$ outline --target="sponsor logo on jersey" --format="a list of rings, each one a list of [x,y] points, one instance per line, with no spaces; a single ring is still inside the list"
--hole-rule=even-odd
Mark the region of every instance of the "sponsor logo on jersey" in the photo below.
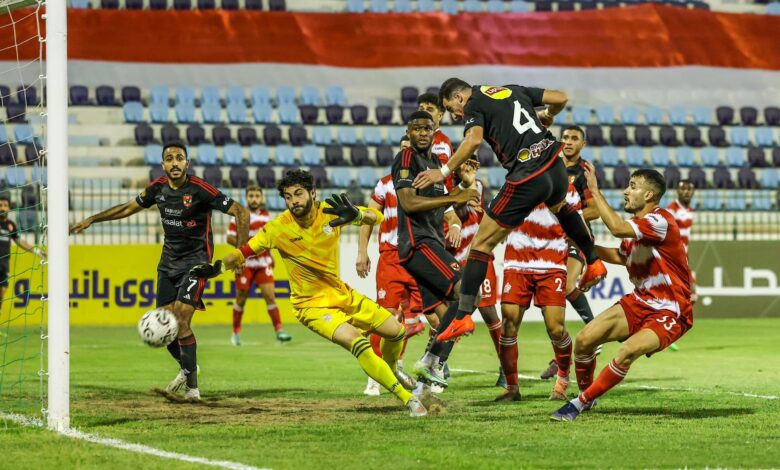
[[[189,228],[193,228],[197,226],[197,222],[194,220],[189,220],[188,222],[187,220],[186,226]]]
[[[510,283],[506,283],[508,284],[505,284],[503,291],[505,294],[510,292],[512,287]]]
[[[454,271],[459,272],[461,269],[461,267],[459,263],[458,262],[454,262],[450,264],[450,266]]]
[[[191,207],[192,203],[192,195],[190,194],[184,194],[183,197],[182,201],[184,206],[187,207]]]
[[[386,290],[382,289],[380,289],[377,293],[377,297],[380,299],[384,299],[386,296]]]
[[[576,178],[574,175],[570,175],[569,178],[569,182],[570,184],[574,183],[574,182]]]
[[[532,158],[534,159],[539,157],[543,151],[552,146],[556,142],[547,138],[542,141],[532,144],[529,149],[521,149],[518,153],[518,161],[525,162]]]
[[[496,86],[481,86],[480,91],[485,95],[493,99],[501,100],[510,97],[512,93],[510,89],[504,87]]]
[[[405,169],[401,169],[399,173],[400,178],[408,178],[409,176],[409,170]]]
[[[165,214],[168,215],[177,216],[181,216],[184,210],[180,209],[175,209],[166,207],[164,210]],[[161,201],[163,200],[161,197]]]
[[[329,223],[326,223],[322,225],[322,230],[325,235],[330,236],[334,233],[334,231],[333,227],[330,226]]]

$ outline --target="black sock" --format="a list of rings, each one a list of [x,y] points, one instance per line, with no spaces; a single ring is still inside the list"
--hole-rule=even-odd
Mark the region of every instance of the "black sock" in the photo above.
[[[487,274],[488,264],[491,261],[492,255],[471,249],[468,256],[461,281],[461,286],[459,306],[456,318],[461,319],[473,313],[476,307],[478,294]],[[445,326],[439,329],[444,332]]]
[[[187,388],[198,388],[197,377],[197,363],[196,354],[197,346],[194,334],[178,340],[181,350],[181,362],[182,368],[187,378]]]
[[[440,349],[439,354],[435,354],[440,358],[440,364],[443,366],[447,361],[450,355],[455,343],[454,341],[449,341],[451,342],[442,343],[442,347]]]
[[[588,265],[597,260],[594,241],[583,218],[577,211],[568,209],[568,207],[563,207],[556,215],[559,222],[566,234],[577,246],[585,255]]]
[[[458,309],[458,302],[451,302],[446,312],[443,316],[440,323],[439,331],[444,331],[456,316]],[[436,342],[434,336],[434,342],[430,348],[430,352],[440,358],[445,351],[448,356],[451,349],[451,346],[448,350],[445,346],[453,342]]]
[[[172,357],[176,360],[181,368],[181,349],[177,340],[175,340],[167,345],[167,348]]]
[[[580,290],[574,289],[571,293],[566,296],[569,301],[586,325],[594,319],[593,314],[586,297]]]

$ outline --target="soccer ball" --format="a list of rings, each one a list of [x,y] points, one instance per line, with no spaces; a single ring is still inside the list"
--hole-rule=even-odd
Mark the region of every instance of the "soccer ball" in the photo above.
[[[178,332],[178,322],[173,312],[162,308],[158,308],[148,311],[143,315],[138,324],[138,332],[144,343],[152,347],[161,347],[167,345],[177,338]]]

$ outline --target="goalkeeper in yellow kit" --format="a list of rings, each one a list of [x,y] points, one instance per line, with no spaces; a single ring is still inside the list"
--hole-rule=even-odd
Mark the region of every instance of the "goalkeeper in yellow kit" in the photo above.
[[[407,405],[411,416],[423,416],[428,413],[424,405],[408,391],[415,388],[415,381],[396,367],[403,344],[405,328],[386,310],[345,284],[338,276],[338,241],[342,224],[371,225],[382,223],[383,215],[375,209],[351,205],[345,195],[335,195],[324,202],[318,201],[311,174],[303,170],[294,170],[286,173],[277,186],[280,194],[284,199],[288,210],[269,222],[245,245],[225,256],[221,264],[196,266],[193,270],[205,277],[211,277],[225,270],[240,271],[246,257],[272,248],[278,250],[287,269],[291,288],[291,301],[299,321],[313,331],[350,351],[357,359],[364,371]],[[372,332],[383,338],[381,345],[382,359],[374,353],[365,335]]]

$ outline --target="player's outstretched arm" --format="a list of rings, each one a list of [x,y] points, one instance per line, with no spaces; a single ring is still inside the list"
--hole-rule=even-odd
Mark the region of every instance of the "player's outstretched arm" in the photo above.
[[[448,226],[448,231],[445,237],[445,243],[449,246],[456,249],[460,247],[462,238],[461,233],[461,222],[454,210],[445,212],[444,219]]]
[[[483,127],[475,125],[467,130],[465,134],[462,142],[456,151],[450,158],[445,166],[440,169],[435,169],[427,170],[418,174],[413,183],[414,189],[423,189],[433,185],[433,184],[441,182],[454,171],[456,170],[478,150],[482,142],[484,134]]]
[[[589,189],[593,196],[592,200],[598,210],[600,216],[612,235],[619,238],[636,238],[636,234],[630,223],[626,221],[610,207],[600,190],[595,173],[595,169],[592,163],[585,161],[585,173]]]
[[[543,125],[548,128],[553,124],[554,117],[564,109],[568,101],[568,97],[564,92],[557,90],[545,89],[542,98],[542,103],[548,106],[544,111],[537,113],[538,118]]]
[[[412,213],[423,212],[449,206],[455,204],[467,203],[473,206],[479,206],[480,195],[476,189],[459,190],[457,187],[453,192],[446,195],[437,197],[427,197],[417,195],[415,189],[409,187],[396,190],[399,203],[406,213]]]
[[[597,256],[605,262],[613,264],[621,265],[626,266],[626,257],[620,253],[619,249],[615,248],[609,248],[596,245]]]
[[[322,210],[326,214],[337,216],[337,218],[329,222],[330,227],[338,227],[346,224],[359,225],[372,225],[383,222],[383,216],[378,210],[367,207],[353,205],[345,193],[333,195],[324,202],[330,206]]]
[[[18,246],[19,246],[25,251],[33,253],[38,256],[42,258],[46,259],[47,255],[46,251],[43,249],[30,244],[22,239],[17,237],[15,240]]]
[[[69,230],[70,234],[77,234],[87,229],[91,224],[101,222],[126,218],[144,209],[143,207],[136,202],[135,199],[123,204],[115,206],[99,213],[91,216],[71,226]]]
[[[370,272],[371,268],[371,261],[368,255],[368,245],[373,229],[373,224],[363,224],[360,229],[359,234],[358,253],[356,263],[356,272],[360,278],[366,278]],[[384,206],[372,199],[369,199],[368,208],[379,212],[383,211]]]
[[[236,223],[236,237],[234,246],[242,246],[248,241],[250,215],[248,209],[244,207],[236,201],[234,201],[227,213],[235,217]]]

